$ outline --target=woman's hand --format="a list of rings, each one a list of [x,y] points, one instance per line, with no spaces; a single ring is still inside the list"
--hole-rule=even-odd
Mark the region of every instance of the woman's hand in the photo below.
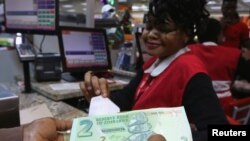
[[[98,78],[97,75],[96,77],[92,71],[89,71],[85,73],[84,81],[82,82],[80,82],[80,87],[83,93],[85,98],[90,102],[90,101],[93,96],[102,95],[104,97],[109,97],[109,89],[107,80],[104,78]]]

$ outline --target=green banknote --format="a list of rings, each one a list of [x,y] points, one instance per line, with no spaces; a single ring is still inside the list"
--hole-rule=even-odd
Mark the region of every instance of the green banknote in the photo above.
[[[158,108],[143,110],[139,110],[127,112],[117,113],[119,114],[97,116],[89,117],[83,117],[74,119],[70,137],[70,141],[147,141],[150,136],[154,134],[159,134],[163,135],[166,141],[192,141],[192,136],[191,131],[184,108],[182,107],[177,107],[173,108]]]

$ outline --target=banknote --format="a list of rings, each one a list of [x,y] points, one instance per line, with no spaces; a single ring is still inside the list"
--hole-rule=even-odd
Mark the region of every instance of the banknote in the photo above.
[[[172,108],[158,108],[143,110],[136,110],[134,111],[117,113],[117,114],[97,116],[87,117],[82,117],[74,119],[70,137],[70,141],[147,141],[150,136],[155,134],[159,134],[163,135],[166,141],[192,141],[192,136],[191,131],[185,111],[183,107],[176,107]]]

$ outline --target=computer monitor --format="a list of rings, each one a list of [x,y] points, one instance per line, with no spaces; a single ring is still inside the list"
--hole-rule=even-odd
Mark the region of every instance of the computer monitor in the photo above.
[[[5,26],[6,32],[12,33],[16,33],[21,32],[19,33],[38,34],[52,34],[56,35],[56,32],[58,28],[58,14],[59,9],[58,6],[58,0],[3,0],[4,4],[4,12]]]
[[[105,29],[90,28],[82,27],[77,27],[61,26],[59,32],[59,37],[58,35],[60,49],[63,65],[63,71],[71,73],[68,75],[62,75],[62,78],[68,81],[72,81],[83,80],[84,73],[90,70],[97,72],[104,72],[113,68],[112,67],[110,56],[110,53],[106,31]]]

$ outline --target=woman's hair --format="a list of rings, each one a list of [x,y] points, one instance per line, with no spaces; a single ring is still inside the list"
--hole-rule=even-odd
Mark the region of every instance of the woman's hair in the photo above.
[[[197,32],[199,42],[203,42],[212,41],[216,43],[218,43],[218,38],[220,35],[222,31],[222,27],[220,21],[217,21],[219,20],[213,18],[209,18],[206,22],[205,20],[203,25],[202,23],[198,30],[198,34]]]
[[[147,14],[152,16],[159,22],[165,21],[171,19],[175,24],[177,28],[185,32],[190,36],[191,41],[196,34],[196,30],[195,27],[199,26],[199,25],[203,20],[208,18],[210,13],[206,10],[205,6],[206,4],[206,0],[151,0],[149,4],[149,10]]]

